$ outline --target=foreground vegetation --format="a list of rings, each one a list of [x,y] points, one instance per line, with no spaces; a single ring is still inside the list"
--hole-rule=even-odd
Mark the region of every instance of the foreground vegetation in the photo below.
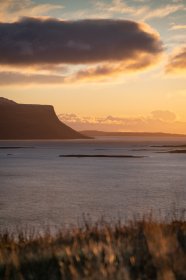
[[[94,224],[85,223],[83,227],[74,228],[70,230],[62,230],[52,235],[48,230],[42,235],[32,233],[28,234],[24,233],[20,233],[16,236],[8,233],[0,233],[0,279],[25,279],[52,280],[63,279],[67,280],[76,279],[81,280],[86,279],[93,280],[106,279],[115,280],[120,279],[133,280],[142,279],[151,280],[155,279],[162,280],[186,280],[186,223],[184,220],[175,220],[165,223],[160,223],[149,220],[145,220],[133,222],[123,225],[119,222],[115,225],[111,225],[105,222]]]

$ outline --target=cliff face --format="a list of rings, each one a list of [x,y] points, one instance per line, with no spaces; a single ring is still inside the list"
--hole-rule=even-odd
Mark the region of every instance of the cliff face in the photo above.
[[[58,119],[56,115],[53,107],[49,105],[36,105],[18,104],[13,102],[7,101],[3,98],[4,99],[0,99],[0,139],[62,139],[78,139],[89,138],[72,129],[63,123]]]

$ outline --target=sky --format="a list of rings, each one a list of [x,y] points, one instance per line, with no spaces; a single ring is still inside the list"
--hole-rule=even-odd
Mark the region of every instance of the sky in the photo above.
[[[53,105],[58,116],[65,123],[78,130],[88,130],[154,132],[186,133],[186,0],[81,0],[0,0],[0,96],[13,100],[19,103],[46,104]]]

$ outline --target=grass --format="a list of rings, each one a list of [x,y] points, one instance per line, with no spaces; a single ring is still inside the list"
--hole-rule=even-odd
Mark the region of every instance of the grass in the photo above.
[[[85,279],[90,280],[99,280],[104,279],[117,280],[121,279],[132,280],[176,280],[186,280],[186,224],[185,220],[172,219],[170,222],[157,222],[150,219],[145,219],[140,221],[134,221],[124,225],[118,222],[114,225],[105,222],[92,224],[85,221],[84,226],[67,230],[63,229],[52,235],[48,230],[42,235],[34,233],[25,233],[21,232],[16,235],[5,232],[0,234],[0,279],[41,280],[56,280],[61,279],[70,280],[74,279],[81,280]]]

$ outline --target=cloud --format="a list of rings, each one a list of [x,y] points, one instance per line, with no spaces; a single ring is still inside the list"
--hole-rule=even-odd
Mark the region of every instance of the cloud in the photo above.
[[[130,14],[135,12],[136,11],[133,7],[128,5],[122,1],[120,0],[114,0],[110,3],[106,3],[101,1],[97,1],[95,5],[98,10],[106,11],[108,13],[130,13]]]
[[[39,64],[61,64],[59,63],[76,64],[93,63],[107,61],[113,62],[134,60],[138,62],[141,54],[146,54],[146,56],[158,56],[162,51],[162,44],[157,34],[149,31],[144,25],[132,21],[118,20],[97,20],[67,21],[62,21],[51,19],[46,20],[26,18],[18,22],[12,23],[0,23],[0,64],[10,65]]]
[[[78,80],[96,80],[111,76],[115,76],[122,73],[133,72],[144,69],[157,63],[163,51],[162,43],[158,34],[154,31],[148,25],[132,21],[104,19],[100,20],[63,21],[52,19],[25,18],[13,23],[0,23],[0,71],[5,74],[2,70],[9,67],[8,72],[8,76],[6,70],[6,82],[10,76],[10,84],[17,80],[13,76],[17,75],[18,79],[22,84],[26,81],[36,81],[41,80],[44,82],[49,77],[42,77],[43,72],[38,71],[48,67],[52,75],[52,69],[55,71],[53,77],[47,81],[56,81],[56,83],[77,81]],[[72,71],[67,71],[66,75],[60,76],[61,73],[55,70],[65,68],[69,65]],[[24,68],[30,71],[36,69],[35,76],[31,77],[31,72],[29,77],[22,72]],[[20,69],[20,73],[15,74],[16,69]],[[1,84],[5,82],[1,78]],[[14,73],[10,74],[12,68]]]
[[[167,65],[166,66],[166,72],[169,73],[177,73],[181,74],[186,72],[186,47],[183,47],[177,51],[172,55],[170,57]]]
[[[157,62],[157,56],[149,56],[143,55],[141,54],[137,62],[135,57],[135,59],[133,59],[124,61],[120,63],[107,63],[99,64],[95,66],[90,66],[86,67],[82,70],[77,71],[74,75],[71,76],[66,78],[66,82],[71,82],[86,81],[90,82],[99,81],[104,82],[110,80],[110,78],[115,78],[127,73],[133,73],[133,74],[137,71],[145,69],[150,66],[151,66]]]
[[[153,119],[164,121],[175,121],[176,119],[176,115],[172,112],[165,110],[166,111],[159,110],[155,110],[157,111],[152,111],[151,114]]]
[[[34,74],[26,74],[15,72],[0,72],[0,86],[24,85],[37,84],[61,84],[65,83],[65,80],[63,76],[57,75],[52,75]]]
[[[177,116],[173,112],[165,110],[157,110],[152,112],[148,116],[120,117],[110,115],[103,117],[83,116],[79,116],[75,114],[61,114],[58,116],[60,120],[64,122],[68,125],[77,130],[92,130],[115,131],[138,132],[156,132],[179,133],[185,133],[186,129],[186,122],[182,122],[177,120]]]
[[[0,21],[3,22],[13,22],[17,20],[21,17],[33,17],[47,15],[52,11],[59,9],[63,9],[63,5],[51,4],[52,3],[37,4],[31,0],[18,0],[20,1],[14,0],[0,0]]]
[[[163,18],[178,11],[185,9],[184,5],[180,4],[169,4],[165,6],[164,6],[154,9],[149,9],[146,11],[146,15],[144,15],[143,19],[146,20],[154,18]]]
[[[172,30],[185,30],[186,29],[186,25],[174,25],[169,29]]]
[[[155,18],[162,18],[170,15],[181,10],[185,9],[184,5],[183,4],[178,2],[161,6],[157,7],[158,8],[152,7],[151,8],[150,4],[146,5],[144,4],[148,1],[136,1],[137,3],[141,2],[142,5],[135,6],[133,5],[129,5],[125,2],[121,0],[112,0],[112,2],[110,3],[106,3],[102,1],[100,1],[96,2],[96,9],[100,12],[105,12],[106,16],[107,15],[121,14],[130,15],[134,17],[137,17],[144,20],[149,20]]]

